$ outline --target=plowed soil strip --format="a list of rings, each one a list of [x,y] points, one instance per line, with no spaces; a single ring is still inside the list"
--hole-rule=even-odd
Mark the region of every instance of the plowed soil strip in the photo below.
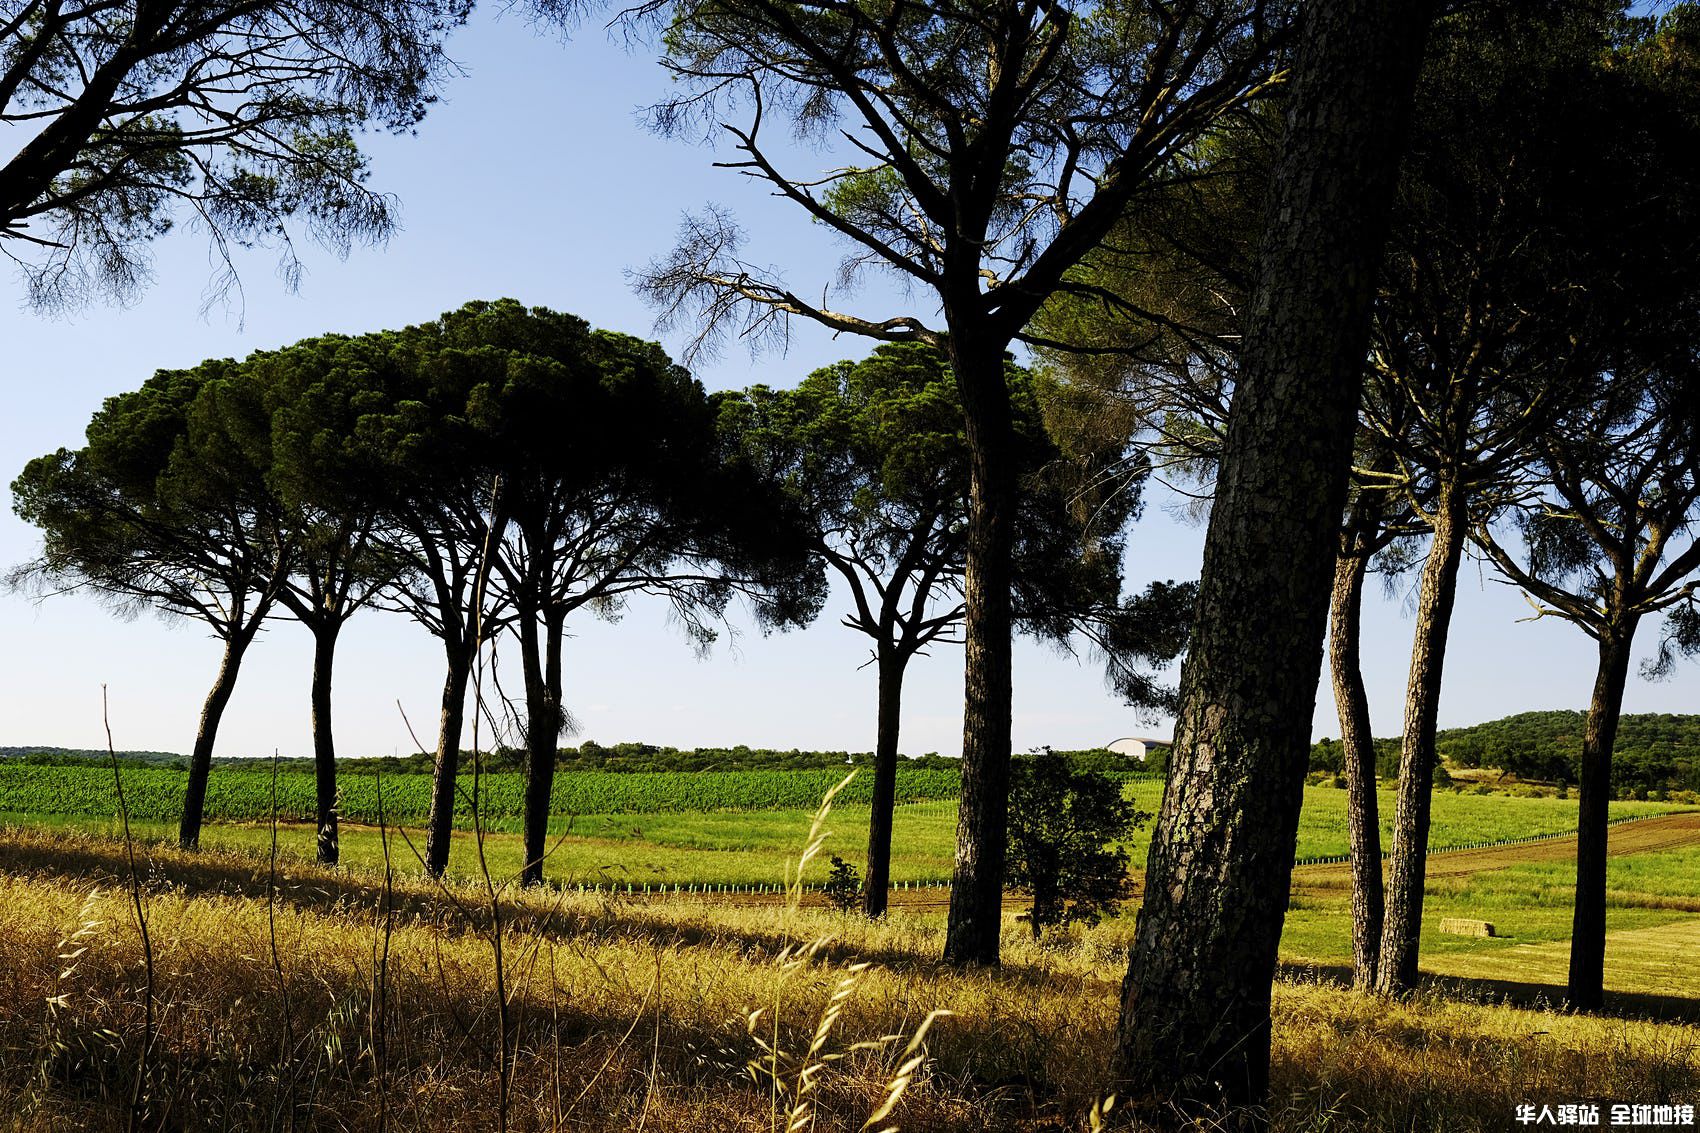
[[[1430,852],[1427,869],[1428,878],[1460,876],[1509,868],[1528,863],[1574,860],[1577,837],[1573,834],[1544,840],[1508,845]],[[1620,824],[1610,829],[1608,845],[1611,856],[1655,853],[1700,845],[1700,811],[1662,815]],[[1350,863],[1331,863],[1294,868],[1293,889],[1335,890],[1349,885]],[[896,908],[947,909],[950,895],[948,886],[891,891],[889,903]],[[747,905],[781,905],[788,899],[782,894],[745,894],[696,894],[692,898],[718,904]],[[804,895],[803,905],[819,908],[827,903],[823,895],[813,892]],[[1142,889],[1142,876],[1133,878],[1135,900]]]
[[[1428,878],[1459,876],[1514,867],[1522,864],[1555,861],[1574,861],[1577,837],[1573,835],[1519,844],[1431,852],[1426,871]],[[1608,853],[1614,856],[1662,852],[1700,844],[1700,812],[1684,812],[1636,820],[1611,827],[1608,837]],[[1294,887],[1338,888],[1343,878],[1349,878],[1350,863],[1334,863],[1295,868]]]

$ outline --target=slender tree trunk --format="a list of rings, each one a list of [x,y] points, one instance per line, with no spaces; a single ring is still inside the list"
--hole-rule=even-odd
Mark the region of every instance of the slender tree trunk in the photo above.
[[[1307,7],[1285,137],[1266,206],[1267,225],[1205,551],[1198,612],[1181,680],[1181,709],[1118,1021],[1117,1074],[1151,1121],[1185,1123],[1200,1112],[1235,1106],[1225,1125],[1261,1126],[1269,1072],[1271,985],[1289,888],[1340,519],[1346,492],[1373,292],[1403,133],[1428,19],[1428,4],[1398,0],[1319,0]]]
[[[1373,987],[1379,955],[1383,916],[1382,861],[1375,753],[1368,703],[1360,665],[1361,599],[1370,556],[1367,550],[1343,549],[1337,559],[1330,608],[1329,657],[1333,689],[1340,724],[1348,795],[1348,826],[1352,873],[1354,983],[1361,988]]]
[[[542,640],[538,641],[538,619],[529,619],[531,642],[527,647],[522,633],[527,701],[527,775],[523,835],[525,859],[521,874],[522,886],[542,884],[553,781],[563,723],[561,656],[565,615],[549,611],[541,618]]]
[[[314,626],[314,657],[311,696],[316,789],[317,858],[321,864],[336,865],[339,857],[335,750],[332,725],[331,700],[334,657],[341,621],[328,621]]]
[[[441,877],[445,873],[449,858],[455,810],[457,777],[466,695],[473,659],[471,649],[457,640],[445,642],[447,669],[442,695],[438,745],[434,764],[432,796],[427,835],[426,868],[433,877]]]
[[[1467,532],[1467,499],[1463,488],[1453,480],[1442,484],[1435,505],[1433,540],[1422,574],[1407,689],[1395,820],[1386,895],[1386,911],[1376,987],[1385,993],[1401,995],[1415,988],[1419,974],[1419,948],[1434,772],[1437,760],[1435,739],[1446,647],[1454,602],[1458,569]]]
[[[963,405],[970,458],[970,500],[965,583],[965,691],[961,784],[955,862],[944,953],[946,962],[961,966],[998,964],[1005,864],[1011,748],[1011,595],[1015,500],[1011,415],[1003,368],[1003,342],[990,345],[952,327],[951,359]]]
[[[1032,879],[1033,889],[1033,898],[1028,920],[1032,939],[1038,941],[1042,936],[1046,918],[1053,910],[1060,910],[1061,903],[1057,898],[1055,880],[1060,872],[1057,861],[1049,861],[1045,868],[1037,871]]]
[[[181,849],[196,850],[203,819],[211,762],[221,718],[235,687],[242,659],[252,638],[252,631],[244,628],[226,640],[219,669],[203,706],[193,750],[190,757],[183,812],[180,821],[179,838]]]
[[[878,656],[878,720],[868,846],[863,888],[864,913],[873,919],[882,916],[887,909],[890,874],[890,860],[901,713],[902,684],[908,656],[882,644]]]
[[[1608,811],[1611,794],[1611,763],[1629,665],[1634,627],[1633,619],[1628,626],[1603,635],[1598,641],[1598,668],[1584,734],[1580,771],[1576,887],[1566,1004],[1574,1010],[1599,1010],[1603,1004],[1603,971],[1605,948],[1606,869],[1608,842]]]

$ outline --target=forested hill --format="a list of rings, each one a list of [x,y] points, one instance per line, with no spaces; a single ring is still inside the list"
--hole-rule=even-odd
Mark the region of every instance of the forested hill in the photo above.
[[[39,764],[57,764],[91,762],[108,762],[114,754],[102,749],[72,749],[48,746],[24,746],[20,747],[0,747],[0,759]],[[176,753],[153,751],[120,750],[115,753],[120,764],[126,766],[151,766],[186,767],[187,757]]]
[[[1465,728],[1447,729],[1437,734],[1437,747],[1455,766],[1500,768],[1526,778],[1574,782],[1585,723],[1584,712],[1557,710],[1523,713]],[[1614,750],[1613,781],[1617,786],[1700,790],[1700,715],[1654,714],[1622,715]]]

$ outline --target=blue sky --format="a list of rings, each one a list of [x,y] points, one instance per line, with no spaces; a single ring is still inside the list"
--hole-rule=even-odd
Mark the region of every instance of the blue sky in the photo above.
[[[54,319],[23,309],[19,281],[0,279],[0,328],[9,411],[0,422],[0,482],[8,482],[31,456],[80,443],[83,426],[104,397],[138,386],[153,370],[268,348],[327,331],[355,333],[419,321],[472,299],[505,296],[582,315],[596,325],[653,337],[653,314],[631,293],[624,272],[668,251],[681,214],[711,201],[733,208],[751,234],[750,258],[779,265],[805,294],[835,276],[842,246],[753,183],[712,166],[712,148],[649,135],[637,110],[665,93],[669,80],[648,53],[590,26],[567,42],[483,13],[449,45],[465,69],[413,138],[370,137],[374,185],[402,197],[403,230],[383,249],[359,249],[345,262],[309,249],[309,270],[297,294],[280,284],[269,252],[243,256],[241,300],[201,313],[212,266],[204,237],[186,225],[156,245],[155,284],[129,309],[94,306]],[[838,599],[810,630],[765,638],[751,626],[700,662],[659,605],[639,600],[616,625],[585,617],[571,625],[564,686],[583,739],[865,750],[873,746],[873,679],[864,638],[837,625]],[[124,622],[90,599],[70,596],[39,604],[0,594],[0,744],[103,745],[100,686],[109,686],[114,736],[119,747],[187,751],[219,647],[200,626],[144,616]],[[1469,723],[1527,709],[1584,706],[1593,678],[1593,649],[1580,631],[1551,619],[1517,625],[1531,610],[1484,567],[1465,566],[1441,711],[1442,725]],[[398,616],[368,612],[349,623],[339,655],[334,704],[340,750],[349,755],[412,750],[402,712],[430,743],[441,676],[437,642]],[[1014,745],[1090,746],[1124,734],[1167,734],[1168,721],[1142,722],[1105,693],[1097,666],[1027,642],[1017,647]],[[280,621],[265,632],[248,661],[221,734],[220,754],[310,754],[307,712],[310,641],[300,626]],[[960,739],[961,650],[946,646],[913,664],[905,698],[903,750],[954,754]],[[1396,734],[1411,632],[1409,584],[1367,603],[1363,646],[1377,734]],[[799,326],[787,355],[751,359],[736,347],[695,371],[709,388],[792,384],[818,364],[866,353],[870,344]],[[1203,531],[1173,517],[1155,496],[1129,541],[1129,583],[1196,576]],[[1700,672],[1692,665],[1661,685],[1631,681],[1626,711],[1695,711]],[[850,309],[867,315],[932,314],[921,297],[871,278]],[[36,554],[37,536],[11,515],[9,494],[0,519],[0,567]],[[1316,735],[1338,734],[1326,687],[1317,704]],[[800,152],[796,159],[828,167],[832,155]]]

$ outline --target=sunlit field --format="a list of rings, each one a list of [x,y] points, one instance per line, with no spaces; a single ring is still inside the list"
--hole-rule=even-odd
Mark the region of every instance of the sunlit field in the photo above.
[[[554,817],[545,876],[562,883],[661,887],[777,885],[785,880],[785,858],[803,845],[813,811],[803,809],[592,814]],[[1437,849],[1560,834],[1575,829],[1576,807],[1572,800],[1444,792],[1436,792],[1430,845]],[[952,873],[957,803],[948,799],[899,805],[894,812],[892,877],[899,883],[944,883]],[[1343,856],[1347,851],[1345,791],[1327,787],[1307,787],[1295,853],[1299,859]],[[211,822],[201,835],[205,845],[249,853],[269,853],[272,835],[269,822]],[[483,843],[491,872],[501,878],[517,873],[522,859],[517,822],[497,821]],[[860,862],[868,807],[845,803],[834,809],[831,851]],[[117,819],[99,816],[0,812],[0,823],[116,833]],[[371,868],[383,862],[383,848],[375,827],[344,822],[340,842],[343,862]],[[311,858],[315,848],[311,826],[284,822],[278,832],[279,849],[287,859]],[[401,870],[417,870],[420,863],[406,840],[422,855],[425,846],[421,824],[411,823],[392,849],[391,860]],[[1624,800],[1611,803],[1614,820],[1684,810],[1675,804]],[[1158,810],[1162,787],[1156,780],[1131,780],[1123,792],[1147,813]],[[465,877],[479,872],[471,832],[455,841],[450,870]],[[176,839],[175,822],[134,820],[131,829],[146,840]],[[1143,863],[1151,831],[1147,822],[1127,840],[1135,867]],[[1381,792],[1384,844],[1390,844],[1393,795]]]
[[[961,972],[937,964],[943,913],[900,906],[879,925],[819,908],[546,892],[492,898],[479,879],[439,886],[360,868],[330,871],[293,861],[277,875],[256,855],[144,846],[137,863],[151,947],[155,1040],[146,1044],[148,983],[122,843],[108,838],[12,829],[0,834],[0,959],[11,989],[0,1013],[11,1130],[122,1129],[139,1066],[145,1129],[438,1129],[779,1130],[801,1109],[807,1128],[855,1131],[905,1084],[885,1121],[902,1129],[1084,1130],[1109,1081],[1110,1035],[1130,924],[1126,918],[1033,941],[1010,921],[1002,970]],[[1276,1130],[1501,1130],[1529,1099],[1690,1100],[1700,1083],[1700,1054],[1691,1028],[1470,1002],[1486,991],[1427,992],[1399,1006],[1301,978],[1276,985],[1273,1115]],[[1612,878],[1682,892],[1686,857],[1652,855]],[[951,1010],[927,1031],[910,1079],[900,1075],[914,1031],[936,1010]],[[1307,898],[1294,913],[1297,935],[1325,935]]]

